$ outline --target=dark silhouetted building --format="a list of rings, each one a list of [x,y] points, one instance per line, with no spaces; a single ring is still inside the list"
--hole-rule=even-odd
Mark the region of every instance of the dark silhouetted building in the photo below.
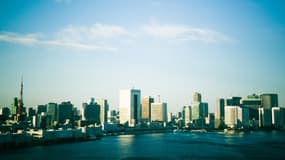
[[[83,103],[83,113],[84,119],[87,123],[88,124],[97,123],[95,124],[100,124],[100,105],[96,103],[95,104],[94,98],[91,98],[91,100],[89,104],[85,103]]]
[[[38,105],[37,108],[37,114],[46,113],[47,111],[47,105]]]
[[[65,123],[66,120],[70,120],[72,123],[73,119],[73,104],[70,103],[72,102],[67,101],[69,102],[62,102],[62,103],[58,105],[57,112],[57,119],[59,123]]]

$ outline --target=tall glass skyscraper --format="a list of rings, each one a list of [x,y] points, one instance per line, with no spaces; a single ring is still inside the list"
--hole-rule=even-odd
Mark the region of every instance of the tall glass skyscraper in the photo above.
[[[119,107],[120,115],[120,124],[128,124],[129,127],[133,127],[141,121],[141,91],[138,89],[130,89],[128,90],[121,90],[120,93],[120,103]]]

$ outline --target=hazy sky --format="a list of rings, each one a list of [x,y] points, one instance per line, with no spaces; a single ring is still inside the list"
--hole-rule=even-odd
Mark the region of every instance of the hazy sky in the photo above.
[[[285,106],[285,1],[259,0],[196,0],[174,1],[160,0],[129,0],[98,1],[92,0],[0,0],[0,106],[9,106],[14,96],[19,96],[21,75],[24,77],[24,104],[29,107],[50,102],[60,102],[68,99],[78,107],[92,97],[108,99],[111,108],[117,108],[119,103],[119,90],[135,87],[141,89],[143,95],[160,96],[162,101],[167,101],[169,111],[180,111],[183,106],[191,103],[194,90],[202,93],[202,100],[208,102],[211,113],[215,108],[215,99],[219,97],[240,96],[244,97],[253,93],[278,93],[280,106]]]

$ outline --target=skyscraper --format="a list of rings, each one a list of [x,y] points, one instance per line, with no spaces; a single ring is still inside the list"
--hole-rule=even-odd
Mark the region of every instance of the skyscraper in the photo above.
[[[152,103],[151,106],[151,121],[154,122],[154,121],[165,122],[166,124],[167,120],[167,103],[163,103],[159,102],[157,103]]]
[[[276,94],[261,94],[260,96],[261,102],[261,106],[266,109],[271,109],[273,107],[278,107],[278,95]]]
[[[120,113],[120,124],[128,124],[128,126],[133,127],[137,124],[139,124],[141,120],[141,105],[140,100],[141,102],[141,91],[138,89],[131,89],[127,90],[121,90],[120,93],[120,103],[119,107]]]
[[[202,97],[200,93],[195,92],[193,96],[193,101],[191,105],[191,117],[194,125],[198,128],[202,128],[204,126],[205,120],[205,119],[208,115],[208,103],[203,103],[202,101]]]
[[[88,123],[86,124],[91,124],[93,123],[100,124],[100,110],[101,106],[99,104],[95,103],[94,98],[91,98],[91,100],[89,104],[85,103],[83,103],[83,107],[82,105],[84,111],[83,114],[84,118]]]
[[[208,115],[208,103],[197,102],[193,102],[191,106],[192,108],[191,112],[192,114],[192,120],[197,120],[206,118]]]
[[[32,117],[36,115],[36,113],[35,109],[30,107],[29,109],[28,107],[28,114],[27,112],[28,120],[32,120]]]
[[[271,109],[263,108],[259,108],[259,127],[263,127],[267,128],[272,126],[272,113]]]
[[[14,96],[13,101],[10,107],[11,115],[13,116],[17,114],[18,103],[18,99],[19,98],[15,97]]]
[[[151,116],[151,104],[154,103],[154,98],[153,98],[149,96],[146,96],[142,98],[142,120],[148,122],[150,122]]]
[[[202,101],[202,97],[200,93],[196,92],[195,92],[193,96],[193,102],[201,102]]]
[[[107,113],[108,115],[109,106],[108,101],[105,99],[101,99],[103,98],[99,99],[95,98],[95,102],[99,105],[100,105],[100,123],[103,124],[107,123],[107,117],[108,119],[107,115],[108,117]]]
[[[23,80],[21,80],[21,86],[20,93],[20,97],[17,110],[17,114],[20,115],[23,113],[23,104],[24,106],[23,101]]]
[[[58,105],[57,110],[57,119],[59,123],[65,123],[66,119],[67,120],[73,121],[73,104],[70,103],[72,102],[67,101],[69,102],[62,102],[62,103]]]
[[[259,114],[259,109],[261,106],[261,99],[255,94],[251,95],[248,95],[246,99],[242,99],[241,102],[241,106],[246,107],[244,108],[248,108],[249,112],[249,118],[250,124],[252,127],[256,127],[258,126]]]
[[[224,120],[225,111],[224,110],[225,104],[225,100],[222,98],[220,98],[216,100],[216,119],[219,120]]]
[[[191,106],[184,106],[183,109],[183,117],[184,125],[187,126],[187,124],[191,123],[192,118],[191,115]]]
[[[17,112],[16,110],[17,114],[17,121],[22,121],[24,120],[26,115],[24,114],[26,114],[24,109],[23,96],[23,79],[21,79],[21,84],[20,95],[20,99],[18,101]]]
[[[225,110],[225,99],[221,98],[218,98],[216,101],[216,108],[215,119],[215,123],[214,121],[215,125],[214,124],[215,128],[219,128],[224,127],[223,124],[224,124]]]
[[[41,114],[43,111],[43,113],[47,112],[47,105],[37,105],[37,114]]]
[[[240,106],[240,100],[243,98],[241,97],[229,97],[231,98],[227,98],[225,101],[225,106]]]
[[[47,116],[51,117],[50,118],[50,122],[47,123],[49,123],[48,127],[49,126],[53,127],[54,122],[57,120],[57,103],[48,103],[47,105],[46,112]]]
[[[171,112],[167,112],[167,120],[168,124],[169,122],[173,122],[172,121],[173,117],[172,119],[173,116]]]
[[[240,106],[226,106],[225,109],[225,123],[228,127],[232,128],[236,128],[237,126],[237,121],[238,117],[237,108]]]
[[[275,128],[281,128],[281,110],[280,112],[281,108],[279,107],[273,107],[272,110],[272,123]]]

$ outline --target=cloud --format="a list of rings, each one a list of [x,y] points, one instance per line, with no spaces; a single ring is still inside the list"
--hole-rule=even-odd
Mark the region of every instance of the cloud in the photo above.
[[[5,33],[0,33],[0,40],[2,41],[6,41],[6,42],[22,44],[33,45],[38,43],[38,38],[42,36],[41,34],[32,34],[20,35],[16,33],[8,32],[3,32]]]
[[[96,24],[89,26],[78,26],[70,25],[62,29],[56,34],[57,38],[58,38],[65,41],[71,41],[69,40],[76,41],[87,41],[98,40],[98,39],[102,40],[106,40],[118,38],[122,38],[124,36],[130,36],[131,34],[124,28],[120,26],[114,25],[109,25],[97,23]]]
[[[103,24],[99,23],[94,24],[89,26],[83,26],[69,25],[55,32],[50,34],[36,33],[22,34],[10,32],[0,32],[0,41],[25,45],[38,45],[60,47],[71,49],[83,50],[102,51],[116,51],[119,46],[124,45],[131,46],[130,42],[135,42],[140,39],[147,40],[154,38],[164,39],[169,40],[173,40],[179,42],[198,41],[206,43],[233,42],[235,40],[230,37],[220,32],[212,30],[200,28],[196,28],[185,25],[170,25],[150,24],[135,28],[131,30],[118,25]]]
[[[143,32],[151,36],[157,37],[158,38],[162,38],[175,40],[186,41],[201,41],[207,43],[228,42],[233,42],[234,40],[228,36],[222,33],[215,31],[207,29],[200,28],[196,28],[184,25],[167,25],[153,24],[149,24],[151,25],[146,25],[142,27]]]
[[[0,33],[0,41],[5,41],[5,42],[21,44],[26,45],[41,45],[61,47],[73,49],[84,50],[100,50],[113,51],[117,50],[116,47],[110,47],[114,40],[121,38],[128,37],[131,35],[126,29],[120,26],[114,25],[109,25],[97,23],[90,26],[79,26],[69,25],[56,32],[51,35],[45,35],[41,33],[22,34],[10,32],[4,32]]]
[[[26,45],[40,45],[51,46],[62,47],[71,49],[86,50],[104,50],[113,51],[117,49],[112,47],[99,46],[90,44],[86,44],[79,42],[69,42],[57,39],[47,39],[44,35],[40,33],[34,34],[21,34],[9,32],[2,32],[4,33],[0,33],[0,41],[5,41],[5,42],[21,44]]]
[[[86,50],[99,50],[114,51],[118,49],[116,47],[112,47],[109,45],[114,45],[114,41],[119,39],[120,40],[126,37],[130,37],[132,35],[126,29],[120,26],[114,25],[109,25],[97,23],[90,26],[79,26],[69,25],[50,35],[46,35],[42,33],[21,34],[17,33],[9,32],[0,32],[0,41],[5,41],[5,42],[21,44],[26,45],[40,45],[62,47],[71,49]]]

